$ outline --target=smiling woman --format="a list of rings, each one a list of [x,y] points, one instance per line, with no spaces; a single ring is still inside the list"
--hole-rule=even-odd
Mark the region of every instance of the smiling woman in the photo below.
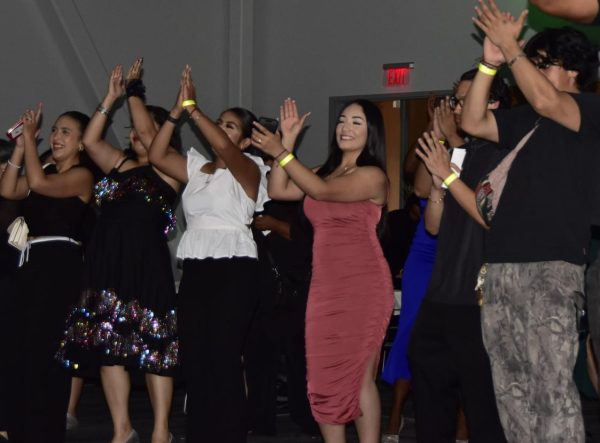
[[[82,149],[82,134],[90,118],[83,114],[75,111],[65,112],[54,123],[50,137],[52,162],[43,168],[38,157],[36,140],[41,114],[41,105],[36,112],[28,111],[23,114],[24,131],[17,141],[7,169],[0,179],[0,194],[5,198],[22,200],[22,211],[29,228],[30,237],[21,255],[21,264],[16,274],[17,290],[14,311],[9,319],[9,328],[13,333],[6,347],[7,355],[17,356],[27,350],[28,358],[10,358],[2,363],[8,366],[10,381],[8,431],[10,440],[27,442],[46,441],[64,441],[65,415],[69,391],[70,375],[52,358],[60,339],[64,319],[71,304],[75,302],[80,292],[80,280],[82,265],[81,240],[87,205],[91,197],[93,176],[89,170],[80,166],[80,153]],[[26,174],[20,177],[18,173],[25,158]]]
[[[379,442],[380,410],[378,391],[374,381],[379,358],[379,352],[393,307],[393,292],[391,276],[377,236],[387,198],[389,185],[384,170],[384,142],[383,119],[378,108],[369,101],[359,100],[346,104],[338,117],[328,160],[315,172],[302,165],[292,153],[296,139],[308,114],[299,117],[295,101],[287,99],[281,108],[280,117],[282,136],[281,140],[256,122],[252,140],[259,148],[277,160],[269,179],[269,196],[283,200],[304,200],[304,210],[314,229],[312,276],[306,314],[306,345],[308,392],[312,412],[327,442],[345,442],[345,423],[355,421],[361,443]]]
[[[106,175],[94,188],[99,214],[87,248],[83,292],[66,321],[65,331],[58,356],[65,366],[87,370],[99,367],[103,387],[113,421],[114,442],[135,443],[138,439],[137,432],[133,430],[127,406],[130,386],[129,368],[144,372],[154,414],[153,443],[168,442],[171,437],[169,430],[169,417],[173,386],[172,376],[176,374],[179,367],[175,288],[166,237],[176,224],[172,209],[179,187],[178,181],[154,168],[148,161],[148,149],[161,126],[167,124],[168,113],[164,109],[144,104],[144,88],[141,78],[142,58],[132,64],[125,83],[120,64],[114,68],[109,79],[107,94],[96,110],[83,137],[86,150]],[[102,135],[110,109],[123,94],[127,94],[127,102],[133,124],[129,135],[132,156],[103,140]],[[166,142],[174,152],[178,147],[178,131]]]
[[[183,262],[183,274],[179,290],[179,306],[178,315],[184,376],[188,396],[186,432],[186,441],[195,442],[204,441],[230,443],[245,442],[247,433],[244,418],[245,398],[241,356],[249,325],[257,299],[257,277],[258,271],[257,248],[249,228],[255,211],[260,211],[266,199],[266,168],[260,158],[243,152],[251,145],[250,136],[255,115],[249,111],[238,107],[226,109],[214,123],[197,107],[195,87],[191,77],[191,69],[186,65],[181,77],[179,94],[169,116],[169,122],[178,121],[185,108],[191,120],[210,144],[215,156],[212,161],[193,149],[188,150],[187,158],[166,148],[175,124],[164,124],[150,147],[150,160],[161,170],[178,178],[187,185],[181,198],[188,227],[178,246],[177,255]]]

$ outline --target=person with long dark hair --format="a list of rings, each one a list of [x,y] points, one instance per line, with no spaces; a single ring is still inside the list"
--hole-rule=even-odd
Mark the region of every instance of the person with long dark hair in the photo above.
[[[19,268],[16,273],[16,297],[14,309],[9,319],[12,335],[5,353],[11,357],[3,360],[9,371],[9,399],[8,436],[11,441],[20,442],[63,441],[65,436],[65,422],[70,380],[69,374],[53,358],[59,343],[68,309],[76,302],[81,290],[82,252],[80,247],[86,211],[92,195],[93,174],[80,164],[80,154],[83,150],[82,136],[90,118],[76,110],[62,113],[54,124],[49,139],[53,163],[42,166],[38,154],[36,138],[42,113],[40,104],[36,112],[29,110],[22,115],[23,134],[19,137],[6,169],[0,180],[0,195],[6,199],[21,200],[22,213],[29,228],[29,238],[21,254]],[[20,176],[19,172],[25,159],[25,174]]]
[[[150,161],[164,172],[187,184],[182,199],[187,226],[178,246],[177,255],[183,262],[183,273],[179,289],[178,323],[180,332],[182,365],[187,394],[186,441],[191,443],[202,442],[217,442],[230,443],[245,442],[247,434],[244,412],[245,397],[241,358],[248,329],[257,302],[258,265],[256,245],[252,237],[250,226],[254,212],[260,211],[267,196],[266,177],[267,169],[260,158],[243,153],[251,145],[250,136],[255,116],[248,110],[237,107],[224,110],[214,124],[197,106],[195,87],[192,80],[190,67],[186,66],[182,74],[177,101],[170,112],[168,122],[160,130],[150,148]],[[168,141],[184,109],[210,145],[216,158],[211,161],[192,148],[188,152],[187,158],[168,148]]]
[[[83,137],[83,142],[91,158],[107,176],[95,185],[95,196],[100,212],[86,252],[85,287],[78,304],[69,317],[58,357],[68,367],[78,367],[84,371],[99,367],[104,392],[113,421],[113,443],[136,443],[139,438],[131,423],[128,408],[130,381],[128,369],[144,371],[154,415],[152,443],[165,443],[173,440],[168,425],[173,389],[173,378],[179,366],[175,287],[166,235],[174,228],[173,206],[180,186],[178,180],[157,170],[148,162],[148,148],[168,116],[167,110],[144,104],[144,87],[141,80],[142,59],[138,59],[130,68],[125,86],[120,64],[114,68],[109,79],[107,94],[96,110]],[[102,139],[110,110],[118,99],[126,93],[133,125],[129,135],[133,156],[127,156],[124,151]],[[168,142],[172,150],[179,148],[180,142],[176,133]]]
[[[314,171],[304,166],[292,153],[296,139],[307,116],[299,117],[295,101],[287,99],[280,110],[282,138],[273,134],[256,122],[251,141],[260,149],[274,157],[277,161],[269,179],[269,196],[282,200],[304,200],[304,210],[314,229],[312,275],[306,317],[306,339],[308,394],[313,414],[327,443],[345,442],[345,423],[355,421],[361,443],[377,443],[380,435],[380,402],[375,380],[381,346],[393,307],[393,289],[390,271],[380,245],[377,232],[387,200],[389,184],[384,167],[384,141],[383,118],[378,108],[367,100],[358,100],[347,104],[339,114],[329,156],[323,166]]]

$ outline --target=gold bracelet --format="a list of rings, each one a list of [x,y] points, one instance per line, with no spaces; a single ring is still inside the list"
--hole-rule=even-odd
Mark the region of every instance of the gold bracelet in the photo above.
[[[279,162],[280,167],[284,168],[289,162],[295,158],[294,154],[292,153],[288,153],[288,155],[287,155],[281,160]]]
[[[436,200],[431,198],[431,193],[428,197],[428,199],[430,202],[438,204],[443,202],[445,195],[443,192],[440,198]]]
[[[192,106],[196,106],[197,103],[196,102],[194,99],[187,99],[189,100],[184,100],[182,103],[182,107]]]
[[[497,72],[497,69],[494,69],[489,67],[482,63],[479,63],[478,70],[484,74],[485,74],[489,76],[495,76]]]
[[[443,181],[444,184],[449,188],[452,183],[457,179],[458,179],[458,175],[454,172],[453,172],[447,176]]]

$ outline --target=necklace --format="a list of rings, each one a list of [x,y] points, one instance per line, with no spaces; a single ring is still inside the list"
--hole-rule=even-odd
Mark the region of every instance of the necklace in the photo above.
[[[340,177],[352,171],[358,167],[355,165],[351,166],[346,166],[341,169],[339,173],[335,174],[334,178],[335,177]]]

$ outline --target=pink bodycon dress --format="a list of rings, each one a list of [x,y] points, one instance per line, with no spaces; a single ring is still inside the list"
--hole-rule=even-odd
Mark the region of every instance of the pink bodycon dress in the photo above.
[[[306,315],[306,344],[308,393],[313,415],[318,423],[342,424],[352,421],[361,415],[359,404],[359,393],[369,359],[375,355],[377,361],[393,307],[393,290],[391,274],[376,234],[376,228],[381,216],[381,206],[369,201],[351,202],[329,202],[319,201],[306,197],[304,204],[305,212],[314,229],[312,276]]]

